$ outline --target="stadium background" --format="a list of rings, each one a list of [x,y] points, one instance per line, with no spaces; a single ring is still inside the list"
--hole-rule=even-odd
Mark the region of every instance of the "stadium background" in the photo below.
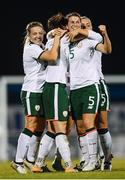
[[[31,1],[27,0],[23,1],[15,1],[15,2],[11,1],[4,1],[0,8],[1,8],[0,14],[1,20],[1,26],[0,30],[1,34],[1,49],[0,54],[1,58],[0,73],[0,81],[3,77],[12,76],[16,77],[19,76],[23,76],[22,55],[23,41],[25,29],[26,25],[31,21],[41,21],[47,32],[47,19],[54,14],[61,12],[65,14],[73,11],[77,11],[82,15],[86,15],[92,20],[93,26],[95,31],[98,31],[98,25],[103,24],[107,25],[107,30],[113,46],[113,51],[111,55],[103,55],[103,71],[105,75],[125,75],[124,45],[124,30],[123,26],[124,22],[124,7],[123,0],[115,1],[113,3],[107,0],[103,1],[95,0],[88,1],[80,0],[51,0],[41,1],[43,0]],[[110,86],[111,92],[111,104],[113,109],[113,113],[109,116],[109,125],[113,138],[114,143],[113,147],[117,156],[125,156],[125,147],[123,143],[120,143],[125,134],[125,83],[121,83],[120,87],[116,83],[114,87],[111,82]],[[9,149],[7,153],[9,154],[9,159],[13,158],[15,151],[15,146],[18,135],[23,125],[22,120],[23,118],[21,106],[20,107],[19,93],[21,86],[20,82],[16,86],[11,84],[7,86],[7,121]],[[0,159],[2,159],[2,155],[0,152]],[[123,76],[122,80],[125,79],[125,76]],[[0,82],[0,89],[1,87],[1,80]],[[2,137],[1,135],[0,141]]]

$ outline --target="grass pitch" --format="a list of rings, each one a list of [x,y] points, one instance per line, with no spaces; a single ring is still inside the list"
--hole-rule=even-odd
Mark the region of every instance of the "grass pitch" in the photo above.
[[[23,175],[19,174],[10,167],[10,162],[1,162],[0,165],[0,179],[125,179],[125,159],[113,159],[112,161],[112,165],[113,167],[111,172],[107,171],[104,171],[102,172],[98,170],[99,171],[87,172],[69,173],[60,172],[56,172],[54,171],[50,173],[40,173],[38,174],[29,172],[25,175]],[[50,161],[46,163],[48,164],[48,167],[52,170],[53,170],[51,167],[51,161]],[[74,165],[79,162],[75,160],[73,161]]]

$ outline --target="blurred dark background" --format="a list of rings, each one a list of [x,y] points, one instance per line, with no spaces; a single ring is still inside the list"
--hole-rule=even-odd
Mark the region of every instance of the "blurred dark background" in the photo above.
[[[115,1],[111,1],[107,0],[103,1],[95,0],[88,1],[80,0],[46,0],[44,1],[36,0],[28,1],[30,0],[20,1],[14,0],[16,1],[4,1],[1,7],[0,15],[1,19],[1,26],[0,30],[1,38],[0,58],[1,62],[0,69],[0,76],[5,75],[23,75],[22,57],[23,43],[24,34],[26,25],[31,21],[41,21],[44,26],[47,32],[47,19],[54,14],[61,12],[65,15],[70,12],[76,11],[82,15],[86,15],[92,20],[94,29],[96,31],[98,31],[98,25],[103,24],[107,25],[107,30],[112,43],[113,49],[112,54],[108,55],[103,55],[103,70],[104,74],[125,74],[124,43],[125,36],[124,33],[124,13],[125,9],[124,7],[123,0]]]

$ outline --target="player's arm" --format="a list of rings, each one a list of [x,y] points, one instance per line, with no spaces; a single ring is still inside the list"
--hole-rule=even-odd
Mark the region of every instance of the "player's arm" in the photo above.
[[[96,32],[92,30],[88,30],[88,38],[94,40],[99,41],[97,42],[102,42],[103,40],[103,38],[101,34]]]
[[[58,56],[59,48],[60,44],[60,40],[63,35],[64,35],[65,31],[66,30],[57,29],[57,31],[55,33],[53,45],[51,49],[49,50],[42,51],[44,52],[40,55],[39,59],[45,61],[53,61],[57,60]]]
[[[100,25],[99,28],[101,33],[103,37],[103,41],[105,42],[97,44],[96,49],[97,50],[105,54],[110,54],[112,51],[112,47],[111,42],[107,33],[106,26],[104,25]]]
[[[88,30],[87,29],[83,29],[79,28],[80,29],[71,30],[73,31],[68,32],[66,36],[68,37],[66,38],[72,42],[80,40],[88,37]]]
[[[74,30],[68,33],[67,36],[70,40],[71,42],[81,40],[85,38],[87,38],[98,41],[98,42],[102,42],[103,39],[101,35],[98,33],[92,30],[84,29],[79,28],[79,29]]]

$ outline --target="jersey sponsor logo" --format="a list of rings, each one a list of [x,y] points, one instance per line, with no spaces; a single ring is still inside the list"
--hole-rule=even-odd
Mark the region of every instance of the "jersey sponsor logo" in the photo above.
[[[40,105],[35,105],[35,110],[38,111],[40,110]]]
[[[93,57],[95,50],[91,48],[90,53],[90,57]]]
[[[66,117],[67,117],[68,113],[68,111],[63,111],[63,116]]]

